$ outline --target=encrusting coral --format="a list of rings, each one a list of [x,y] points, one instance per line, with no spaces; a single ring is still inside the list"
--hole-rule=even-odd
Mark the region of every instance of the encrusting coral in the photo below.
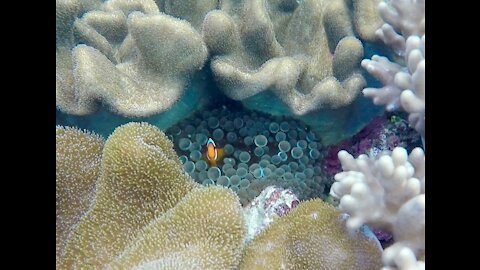
[[[62,255],[66,241],[74,227],[80,220],[90,207],[95,197],[95,183],[100,174],[100,166],[102,150],[104,143],[104,139],[97,135],[89,132],[85,132],[75,128],[57,126],[56,129],[56,232],[56,252],[57,262]]]
[[[183,173],[181,164],[172,148],[172,144],[160,130],[148,124],[131,123],[117,128],[113,134],[106,141],[102,157],[102,172],[97,181],[96,197],[92,207],[84,217],[68,240],[63,260],[63,267],[69,269],[73,267],[84,268],[97,268],[107,263],[120,254],[127,245],[131,241],[137,236],[139,231],[151,221],[174,206],[193,188],[198,186],[189,176]]]
[[[211,67],[219,86],[230,99],[243,100],[270,90],[285,103],[293,114],[300,115],[324,108],[336,108],[350,104],[365,85],[365,81],[359,70],[361,60],[363,56],[363,47],[360,41],[353,36],[353,28],[347,5],[343,1],[307,0],[300,5],[293,3],[285,6],[285,1],[250,0],[243,2],[243,6],[225,1],[221,6],[221,10],[214,10],[207,14],[203,27],[204,39],[212,55]]]
[[[374,235],[367,230],[361,230],[353,234],[349,234],[344,225],[345,221],[338,210],[318,199],[302,202],[287,215],[280,218],[262,232],[245,248],[243,257],[239,270],[273,269],[379,269],[381,265],[381,248]]]
[[[101,11],[91,11],[73,23],[78,13],[75,5],[57,5],[57,75],[56,86],[57,108],[70,114],[83,115],[95,112],[100,101],[115,113],[130,117],[144,117],[167,111],[181,97],[188,82],[196,71],[202,68],[207,58],[207,49],[200,34],[187,22],[159,12],[158,8],[153,1],[137,1],[129,2],[112,0],[104,3]]]

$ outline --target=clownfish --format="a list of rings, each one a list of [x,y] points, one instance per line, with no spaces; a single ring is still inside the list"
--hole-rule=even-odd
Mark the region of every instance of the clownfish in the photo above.
[[[217,162],[221,160],[222,160],[224,153],[223,148],[216,148],[216,145],[212,138],[209,138],[206,145],[207,145],[206,158],[208,162],[209,162],[211,166],[217,166]]]

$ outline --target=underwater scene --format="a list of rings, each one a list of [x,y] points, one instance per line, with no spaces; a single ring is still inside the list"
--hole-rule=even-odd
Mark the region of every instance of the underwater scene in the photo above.
[[[210,270],[350,269],[415,270],[425,269],[425,0],[56,0],[56,269],[203,269]]]

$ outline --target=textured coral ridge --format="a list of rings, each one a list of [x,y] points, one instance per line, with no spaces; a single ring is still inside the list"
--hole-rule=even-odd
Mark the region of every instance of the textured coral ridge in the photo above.
[[[133,242],[107,269],[217,269],[232,269],[238,264],[240,257],[240,244],[243,240],[245,233],[245,226],[241,216],[242,209],[235,193],[227,188],[215,186],[207,188],[198,188],[189,193],[172,209],[162,216],[150,222]]]
[[[83,115],[92,113],[97,110],[98,103],[102,103],[118,114],[130,117],[144,117],[166,111],[181,97],[188,82],[195,72],[202,68],[207,58],[207,49],[200,34],[186,21],[159,12],[158,8],[153,1],[133,1],[111,0],[106,2],[97,10],[91,11],[78,18],[82,9],[82,4],[75,1],[59,0],[57,4],[56,83],[56,92],[57,108],[70,114]]]
[[[256,237],[246,248],[239,269],[251,270],[258,269],[379,269],[381,265],[381,250],[376,239],[370,235],[361,233],[349,234],[338,210],[318,199],[302,202],[289,214],[279,219]]]
[[[212,11],[206,16],[203,28],[204,39],[213,57],[211,67],[219,85],[227,96],[235,100],[243,100],[266,91],[271,91],[285,103],[293,114],[300,115],[324,108],[336,108],[350,104],[365,85],[365,81],[359,71],[360,63],[363,56],[363,47],[360,41],[353,36],[354,31],[347,4],[341,0],[306,0],[299,4],[295,1],[246,0],[242,5],[225,1],[221,6],[221,10]]]
[[[92,133],[86,132],[73,128],[57,126],[56,129],[56,233],[56,256],[58,261],[64,249],[66,240],[74,227],[89,208],[95,197],[95,182],[100,173],[100,167],[102,150],[104,143],[104,139],[97,135]]]
[[[192,269],[227,269],[239,262],[239,247],[244,237],[245,232],[240,204],[235,194],[226,188],[214,187],[204,188],[197,184],[185,173],[170,141],[160,130],[146,123],[131,123],[119,127],[107,140],[103,149],[100,175],[96,182],[96,196],[92,205],[78,223],[66,241],[65,250],[57,261],[57,269],[104,269],[109,263],[113,269],[136,268],[142,269],[147,264],[165,269],[182,266]],[[77,170],[75,166],[60,170]],[[74,182],[78,179],[73,175],[70,181]]]

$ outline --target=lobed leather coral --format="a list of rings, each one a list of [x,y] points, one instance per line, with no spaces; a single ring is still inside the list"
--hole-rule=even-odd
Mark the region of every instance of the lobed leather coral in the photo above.
[[[127,1],[123,0],[112,0],[104,2],[99,9],[85,13],[80,19],[80,5],[77,1],[57,0],[56,96],[57,107],[68,114],[83,115],[93,113],[98,109],[98,104],[102,103],[118,114],[130,117],[144,117],[167,111],[181,97],[188,82],[196,71],[202,68],[207,58],[207,49],[200,34],[187,22],[161,13],[154,1],[148,0]]]
[[[302,202],[289,214],[280,218],[268,227],[255,238],[250,243],[245,249],[239,269],[243,270],[268,269],[371,269],[379,269],[381,265],[381,249],[378,242],[371,232],[367,230],[349,234],[345,226],[345,220],[337,209],[318,199]]]
[[[229,98],[243,101],[257,95],[272,95],[279,98],[295,116],[324,108],[337,108],[350,104],[365,85],[365,81],[359,70],[361,60],[363,56],[363,46],[355,36],[349,8],[343,0],[319,0],[289,1],[246,0],[241,2],[233,1],[222,1],[220,10],[214,10],[207,14],[203,27],[203,36],[212,56],[211,67],[218,85]]]
[[[237,196],[232,190],[224,187],[214,186],[206,188],[198,188],[191,191],[173,208],[162,216],[153,220],[146,226],[135,240],[125,250],[120,257],[107,267],[107,269],[218,269],[233,269],[239,262],[241,253],[240,245],[244,238],[246,231],[242,216],[242,209]]]
[[[97,181],[96,196],[92,206],[82,219],[71,236],[68,240],[62,262],[63,268],[96,268],[107,263],[120,253],[139,231],[154,218],[171,208],[196,185],[188,176],[184,175],[171,143],[164,134],[152,126],[145,124],[132,123],[120,127],[109,137],[104,147],[102,157],[101,174]]]
[[[56,232],[56,253],[57,263],[64,250],[66,241],[73,229],[90,207],[95,197],[95,183],[100,174],[100,167],[102,150],[104,143],[104,139],[96,134],[73,128],[57,126],[56,129]]]
[[[144,263],[175,267],[187,264],[194,269],[225,269],[232,265],[238,264],[240,247],[245,234],[240,204],[235,194],[228,189],[215,187],[205,188],[195,183],[184,171],[170,141],[158,128],[145,123],[129,123],[118,128],[107,140],[103,149],[101,163],[96,183],[95,198],[87,211],[79,211],[76,217],[79,221],[68,236],[60,239],[64,241],[65,249],[57,258],[57,269],[104,269],[111,263],[114,269],[131,269],[126,266],[142,268]],[[77,167],[57,167],[57,175],[66,175],[68,171]],[[66,177],[71,185],[80,179],[76,174],[70,174]],[[66,211],[57,211],[57,222],[65,218],[61,216]],[[64,151],[59,151],[56,156],[64,157]],[[69,141],[80,136],[69,136]],[[57,208],[66,206],[57,204]],[[70,148],[77,146],[71,143]]]

